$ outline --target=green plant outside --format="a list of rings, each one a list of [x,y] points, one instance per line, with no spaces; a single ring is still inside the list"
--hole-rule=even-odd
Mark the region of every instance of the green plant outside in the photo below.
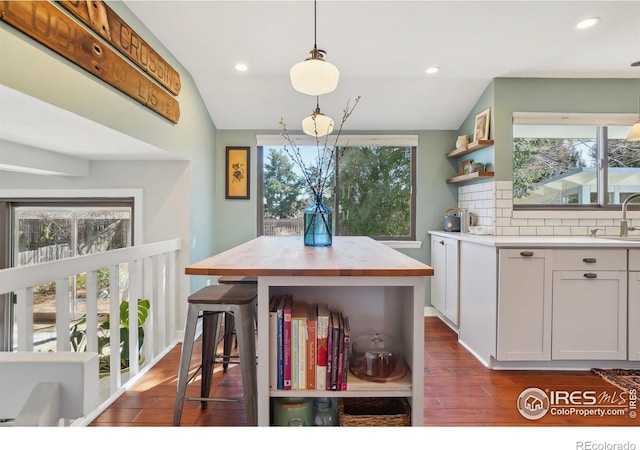
[[[129,367],[129,301],[123,300],[120,304],[119,310],[120,350],[120,370]],[[98,339],[99,369],[100,373],[108,373],[110,370],[110,354],[105,352],[110,346],[110,336],[109,331],[112,325],[110,315],[107,313],[105,321],[100,324],[97,329]],[[77,320],[72,322],[70,329],[70,341],[72,349],[77,352],[86,351],[86,329],[81,329],[81,325],[86,325],[87,318],[85,314]],[[138,350],[141,350],[144,340],[144,330],[143,326],[149,316],[150,306],[150,301],[147,299],[139,299],[137,319],[138,325]]]

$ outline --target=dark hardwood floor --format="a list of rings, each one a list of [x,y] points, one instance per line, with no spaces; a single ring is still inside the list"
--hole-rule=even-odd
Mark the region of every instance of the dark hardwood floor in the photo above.
[[[619,395],[621,391],[589,371],[496,371],[485,368],[463,347],[457,342],[457,335],[437,318],[427,316],[425,320],[424,419],[425,427],[615,427],[640,425],[640,419],[631,419],[628,414],[621,416],[581,416],[576,414],[556,415],[548,413],[538,420],[529,420],[521,415],[516,406],[518,397],[524,389],[535,387],[543,390],[558,391],[590,390]],[[180,346],[178,345],[138,383],[124,394],[92,423],[91,427],[164,427],[172,424]],[[205,427],[210,426],[246,426],[243,404],[211,402],[207,409],[202,410],[198,402],[186,402],[181,426]],[[220,369],[214,376],[213,395],[227,397],[239,395],[242,390],[239,367],[233,367],[224,375]],[[196,379],[189,388],[196,396],[199,386]],[[194,350],[193,368],[197,366],[199,347]]]

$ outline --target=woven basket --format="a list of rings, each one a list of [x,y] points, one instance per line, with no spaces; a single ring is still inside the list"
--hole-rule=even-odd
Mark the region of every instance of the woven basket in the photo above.
[[[348,397],[339,399],[338,408],[340,426],[359,426],[363,427],[376,426],[411,426],[411,410],[406,398],[354,398]]]

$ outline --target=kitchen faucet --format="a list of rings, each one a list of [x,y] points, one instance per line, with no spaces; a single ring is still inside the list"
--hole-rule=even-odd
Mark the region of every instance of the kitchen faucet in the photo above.
[[[636,227],[628,227],[626,218],[627,210],[628,205],[631,200],[637,197],[640,197],[640,193],[634,193],[625,199],[622,205],[622,218],[620,224],[620,237],[628,237],[628,231],[632,231],[640,229],[640,228]]]

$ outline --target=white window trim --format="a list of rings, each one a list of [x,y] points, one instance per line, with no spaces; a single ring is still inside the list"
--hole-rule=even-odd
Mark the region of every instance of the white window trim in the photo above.
[[[637,120],[637,115],[632,114],[612,113],[567,113],[525,112],[514,112],[512,116],[514,125],[577,125],[600,126],[620,126],[633,125]]]
[[[389,146],[394,145],[412,147],[418,147],[418,135],[355,135],[341,134],[338,140],[334,137],[330,135],[326,142],[327,146],[332,146],[336,145],[345,146],[361,146],[370,145]],[[257,146],[284,146],[289,144],[282,135],[257,135]],[[316,146],[316,138],[305,134],[293,134],[289,136],[295,144],[302,146]],[[325,142],[324,137],[319,139],[320,145],[324,146]]]

